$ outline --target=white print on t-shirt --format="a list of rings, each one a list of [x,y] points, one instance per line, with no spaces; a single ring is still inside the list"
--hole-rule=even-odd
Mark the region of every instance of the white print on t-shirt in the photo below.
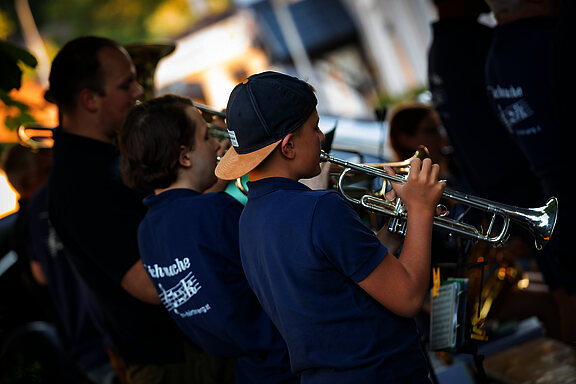
[[[188,275],[182,279],[174,286],[166,289],[159,283],[159,287],[161,291],[159,296],[162,302],[168,311],[171,311],[185,303],[201,289],[201,286],[191,271]]]
[[[534,115],[534,111],[524,97],[524,93],[522,87],[518,86],[513,86],[505,87],[498,86],[494,87],[487,87],[497,105],[499,117],[510,133],[517,136],[526,136],[540,133],[542,129],[539,125],[535,125],[519,128],[518,124],[522,123]],[[518,99],[512,103],[503,106],[499,100],[503,100]]]
[[[172,277],[190,268],[190,262],[189,258],[184,258],[182,261],[177,258],[174,261],[174,263],[168,266],[160,266],[157,264],[151,265],[143,264],[152,278]]]
[[[515,132],[513,133],[520,134],[518,130],[513,127],[534,115],[534,111],[530,106],[524,99],[521,99],[503,108],[501,105],[498,105],[499,115],[504,124],[506,125],[510,132]]]
[[[200,314],[207,313],[211,308],[209,304],[206,304],[200,308],[188,310],[182,313],[181,313],[176,309],[173,311],[181,317],[189,317],[194,316]]]
[[[56,258],[59,254],[64,248],[56,233],[56,231],[51,224],[48,229],[48,236],[46,240],[49,253],[52,258]],[[44,219],[44,213],[48,221],[47,215],[49,214],[46,212],[42,212]]]
[[[518,86],[503,87],[499,85],[494,86],[487,86],[487,90],[491,93],[493,99],[497,100],[500,99],[506,99],[521,98],[524,96],[522,87]]]

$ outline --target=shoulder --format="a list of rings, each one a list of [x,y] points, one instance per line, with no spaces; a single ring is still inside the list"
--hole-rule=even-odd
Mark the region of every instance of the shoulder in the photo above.
[[[211,193],[202,194],[188,200],[188,207],[194,207],[194,211],[200,216],[206,217],[226,217],[238,220],[244,207],[240,202],[225,192],[209,192]]]
[[[210,205],[216,208],[225,210],[228,209],[237,209],[242,210],[243,206],[240,202],[233,197],[227,193],[223,192],[211,192],[199,196],[199,201],[206,204]]]
[[[345,210],[352,209],[351,203],[346,200],[341,194],[336,191],[311,191],[315,193],[316,202],[316,206],[320,209],[325,210],[330,209]]]

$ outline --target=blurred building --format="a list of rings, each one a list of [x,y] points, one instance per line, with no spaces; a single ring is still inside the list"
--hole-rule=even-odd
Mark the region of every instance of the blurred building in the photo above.
[[[426,53],[430,37],[429,26],[435,15],[429,0],[269,0],[251,1],[238,1],[239,6],[213,19],[206,19],[186,35],[176,40],[176,51],[161,61],[156,74],[156,82],[159,93],[173,92],[184,93],[197,100],[224,109],[229,94],[235,84],[245,77],[260,71],[271,69],[295,75],[307,80],[315,86],[320,100],[320,113],[357,118],[374,118],[375,99],[380,93],[395,95],[426,85]]]
[[[430,0],[235,0],[236,6],[221,14],[207,15],[184,35],[174,40],[175,50],[158,62],[154,76],[155,91],[157,95],[171,92],[181,94],[218,109],[224,109],[233,86],[249,75],[266,70],[278,70],[307,80],[316,88],[319,101],[319,111],[323,116],[321,123],[339,127],[334,142],[339,146],[343,143],[364,153],[382,158],[388,158],[387,131],[385,123],[377,121],[375,110],[380,95],[398,95],[426,85],[426,53],[430,38],[430,24],[436,16]],[[44,101],[42,85],[26,81],[15,98],[31,106],[31,115],[44,126],[56,126],[56,107]],[[17,142],[17,134],[0,126],[0,142]],[[9,111],[4,109],[0,113],[0,125],[5,118]],[[15,197],[3,194],[1,199],[13,201]],[[193,4],[202,4],[202,0],[197,0]]]

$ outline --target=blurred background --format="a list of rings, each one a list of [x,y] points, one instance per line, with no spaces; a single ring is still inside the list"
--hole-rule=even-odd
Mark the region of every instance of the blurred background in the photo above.
[[[19,140],[18,127],[34,124],[53,129],[58,123],[56,107],[44,99],[52,58],[66,42],[78,36],[95,35],[111,38],[124,45],[132,55],[148,97],[175,92],[217,111],[224,110],[231,91],[236,84],[252,74],[267,70],[275,70],[302,78],[314,86],[319,100],[320,127],[325,133],[333,130],[332,149],[357,155],[363,163],[375,163],[395,160],[389,141],[388,112],[404,101],[432,102],[428,88],[428,50],[432,39],[431,26],[438,18],[433,0],[50,0],[0,0],[0,154]],[[507,297],[494,312],[525,320],[508,328],[503,321],[503,334],[516,332],[514,342],[497,340],[485,345],[482,353],[489,356],[485,363],[494,373],[509,371],[510,365],[517,366],[523,380],[494,380],[493,383],[576,383],[576,356],[572,347],[565,350],[548,340],[527,346],[518,346],[507,355],[495,355],[500,351],[542,334],[541,321],[556,325],[558,316],[547,288],[530,261],[526,274],[518,277],[518,288],[530,269],[530,288],[514,291],[517,295]],[[449,354],[430,355],[436,373],[444,372],[442,383],[473,383],[468,368],[471,362],[481,366],[483,361],[472,361],[468,350],[461,364]],[[18,210],[18,197],[0,168],[0,219]],[[508,275],[504,264],[493,263],[492,276]],[[542,367],[529,359],[547,355],[552,368]],[[480,17],[480,22],[492,26],[496,23],[490,13]],[[518,358],[523,350],[530,355],[526,361]],[[16,64],[3,60],[7,55],[16,59]],[[536,312],[540,313],[539,321],[532,315]]]
[[[426,100],[427,49],[430,42],[430,25],[437,17],[431,0],[104,0],[63,1],[15,0],[0,0],[0,40],[27,50],[38,61],[35,66],[19,63],[23,73],[21,87],[2,91],[0,104],[0,145],[18,142],[17,127],[24,123],[35,123],[49,127],[57,126],[56,108],[43,99],[52,58],[63,44],[74,37],[90,34],[112,38],[127,46],[153,46],[148,55],[155,66],[150,77],[156,95],[172,92],[191,97],[195,101],[219,110],[225,108],[228,96],[234,85],[251,74],[270,69],[294,75],[309,81],[317,90],[322,128],[326,131],[338,125],[333,145],[360,151],[379,160],[390,158],[385,119],[387,109],[398,101],[417,98]],[[0,217],[16,208],[16,197],[4,180],[0,180]]]

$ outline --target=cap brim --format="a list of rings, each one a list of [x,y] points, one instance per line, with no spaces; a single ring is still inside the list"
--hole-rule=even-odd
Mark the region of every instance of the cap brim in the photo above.
[[[215,170],[215,174],[219,179],[228,180],[233,180],[243,176],[258,166],[277,146],[283,139],[277,141],[251,153],[245,154],[238,154],[233,147],[229,148],[226,153],[219,162]]]

